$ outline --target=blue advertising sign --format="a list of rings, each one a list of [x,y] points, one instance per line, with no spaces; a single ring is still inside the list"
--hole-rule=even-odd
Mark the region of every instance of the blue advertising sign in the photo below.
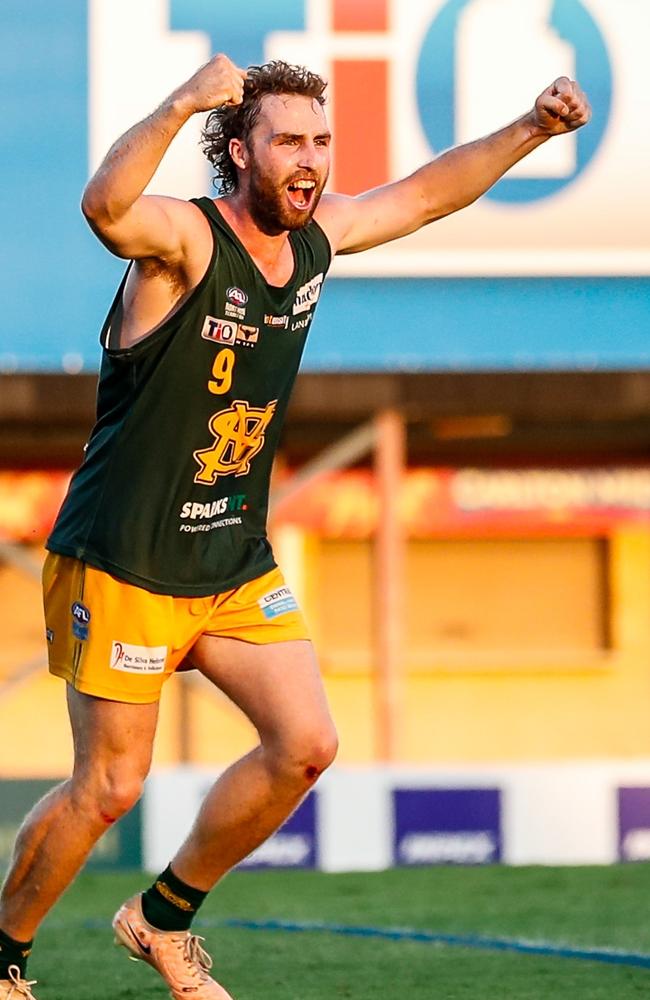
[[[650,787],[621,787],[617,791],[618,805],[618,856],[621,861],[650,861]]]
[[[502,861],[501,793],[499,789],[485,788],[436,789],[428,788],[394,789],[393,796],[394,820],[394,860],[396,865],[409,866],[441,864],[487,864]]]

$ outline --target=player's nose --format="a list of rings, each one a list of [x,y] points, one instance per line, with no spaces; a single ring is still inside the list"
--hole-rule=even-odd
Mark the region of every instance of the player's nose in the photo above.
[[[315,169],[318,163],[318,149],[314,142],[306,139],[301,146],[300,155],[300,166],[309,169]]]

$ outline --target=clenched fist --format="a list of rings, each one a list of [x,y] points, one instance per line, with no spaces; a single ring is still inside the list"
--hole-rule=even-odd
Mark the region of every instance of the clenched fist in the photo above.
[[[591,117],[591,109],[588,99],[577,83],[566,77],[559,77],[537,98],[532,114],[536,126],[549,135],[558,135],[573,131],[588,123]]]
[[[248,72],[239,68],[224,54],[218,54],[200,69],[184,84],[176,92],[174,96],[182,98],[192,113],[207,111],[226,104],[242,104],[244,84]]]

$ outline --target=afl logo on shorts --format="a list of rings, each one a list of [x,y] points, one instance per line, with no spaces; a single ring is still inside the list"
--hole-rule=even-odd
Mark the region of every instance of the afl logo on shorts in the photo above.
[[[75,638],[81,641],[87,640],[89,633],[89,625],[91,618],[91,614],[88,608],[78,601],[73,603],[71,607],[72,619],[72,631]]]
[[[90,622],[91,616],[89,609],[80,602],[75,602],[71,607],[73,618],[77,621],[84,624],[88,624]]]

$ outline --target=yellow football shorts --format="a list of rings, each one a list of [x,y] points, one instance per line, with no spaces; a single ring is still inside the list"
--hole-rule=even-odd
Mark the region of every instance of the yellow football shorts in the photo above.
[[[306,624],[294,598],[278,568],[232,590],[209,597],[191,598],[155,594],[116,578],[79,560],[49,552],[43,570],[44,608],[50,672],[64,679],[80,692],[111,700],[133,703],[157,702],[164,683],[183,661],[199,637],[206,634],[229,637],[257,644],[309,638]]]

